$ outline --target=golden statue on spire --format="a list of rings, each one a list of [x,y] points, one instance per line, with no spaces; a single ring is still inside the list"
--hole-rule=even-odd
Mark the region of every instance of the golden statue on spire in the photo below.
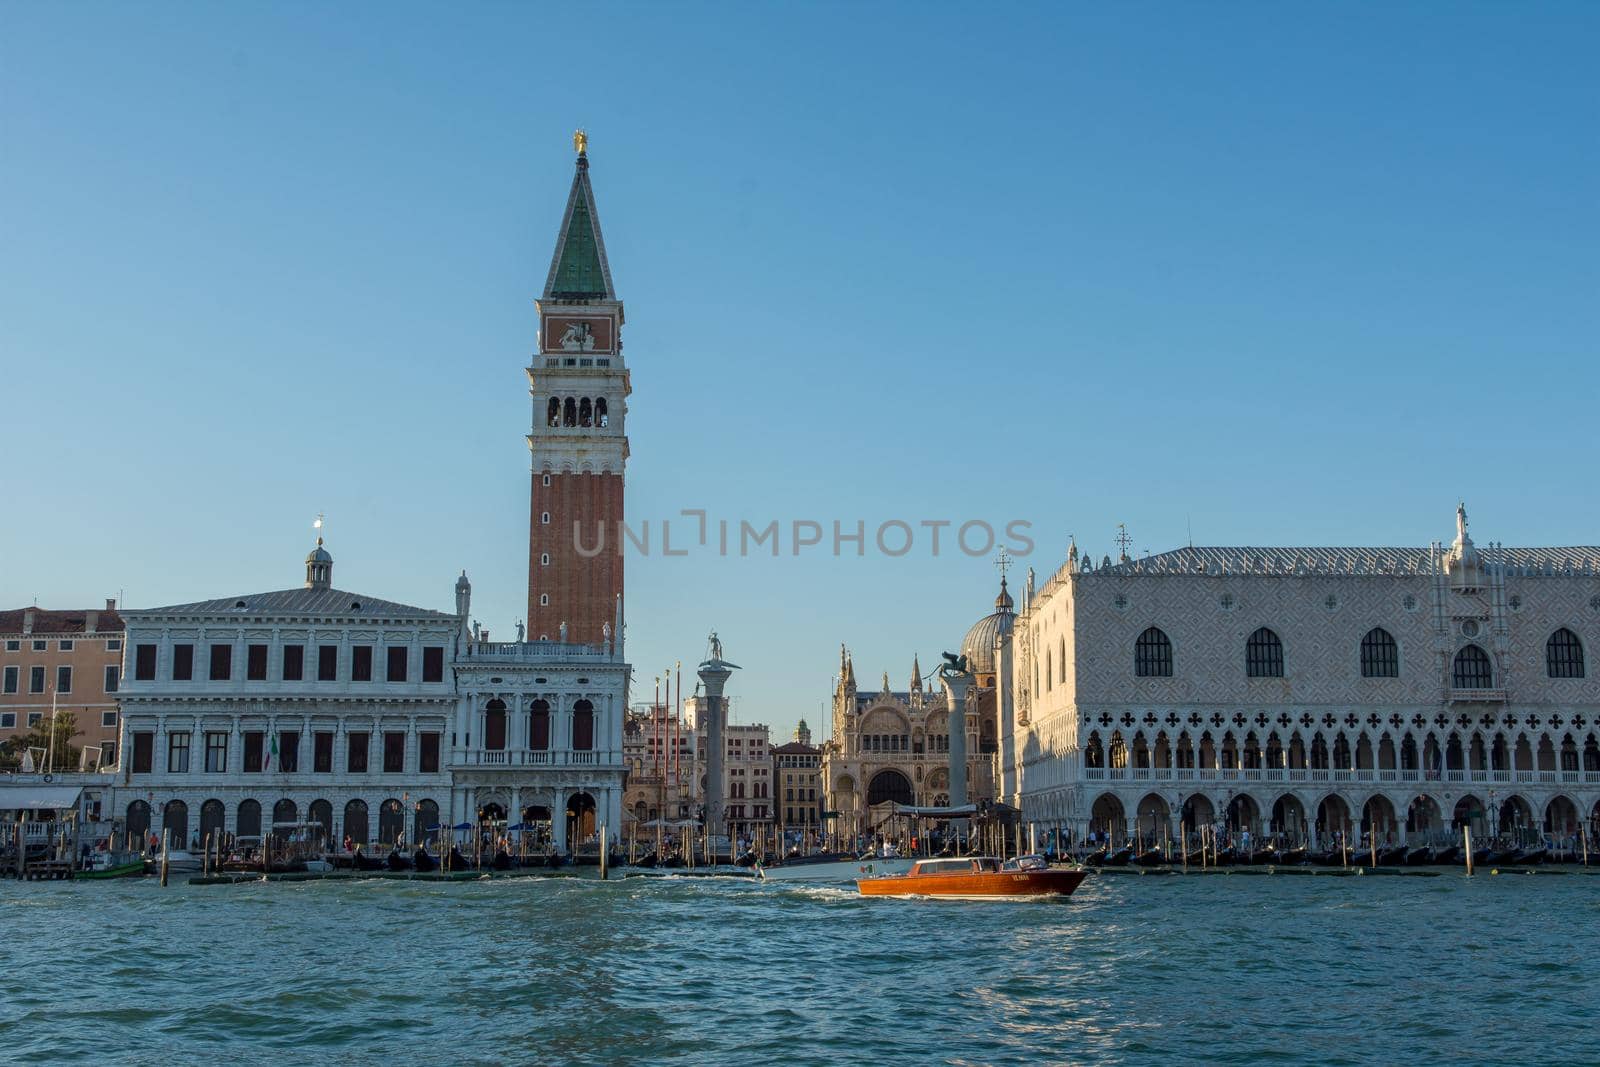
[[[586,131],[580,128],[575,131],[573,137],[573,142],[574,148],[577,154],[582,155],[586,154],[587,142],[588,140]]]

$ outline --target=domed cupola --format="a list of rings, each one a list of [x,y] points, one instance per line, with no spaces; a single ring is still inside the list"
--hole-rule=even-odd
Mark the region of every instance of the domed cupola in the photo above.
[[[978,675],[995,673],[995,650],[996,639],[1010,634],[1015,620],[1014,603],[1003,576],[1000,589],[994,603],[996,610],[975,623],[962,641],[961,653],[966,656],[969,670]]]
[[[333,559],[331,555],[323,546],[323,538],[319,536],[315,547],[306,558],[306,577],[305,586],[309,589],[330,589],[332,581]]]

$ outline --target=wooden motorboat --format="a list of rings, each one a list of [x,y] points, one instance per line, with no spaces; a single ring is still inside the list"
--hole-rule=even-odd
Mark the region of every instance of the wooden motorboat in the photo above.
[[[1050,867],[1041,856],[1026,856],[1003,862],[993,856],[918,860],[909,873],[858,879],[857,884],[860,895],[891,896],[932,896],[965,899],[991,899],[1032,896],[1063,896],[1071,894],[1087,876],[1083,870]]]

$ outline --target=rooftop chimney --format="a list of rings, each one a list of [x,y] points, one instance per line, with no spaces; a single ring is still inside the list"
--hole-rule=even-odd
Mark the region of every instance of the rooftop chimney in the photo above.
[[[23,634],[30,634],[33,632],[35,617],[35,609],[31,607],[25,609],[23,623]]]
[[[107,598],[105,602],[105,610],[108,612],[114,612],[116,609],[117,603],[115,598]]]

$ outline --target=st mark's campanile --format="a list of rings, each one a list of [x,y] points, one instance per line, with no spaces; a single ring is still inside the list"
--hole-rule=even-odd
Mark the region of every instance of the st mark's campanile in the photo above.
[[[538,349],[527,372],[534,411],[529,438],[532,473],[529,572],[528,639],[561,641],[563,623],[567,642],[600,644],[617,624],[624,585],[620,539],[624,508],[624,469],[630,451],[625,431],[626,400],[631,390],[620,341],[625,311],[613,287],[590,178],[586,136],[575,135],[576,168],[542,298],[537,303],[540,322]]]

